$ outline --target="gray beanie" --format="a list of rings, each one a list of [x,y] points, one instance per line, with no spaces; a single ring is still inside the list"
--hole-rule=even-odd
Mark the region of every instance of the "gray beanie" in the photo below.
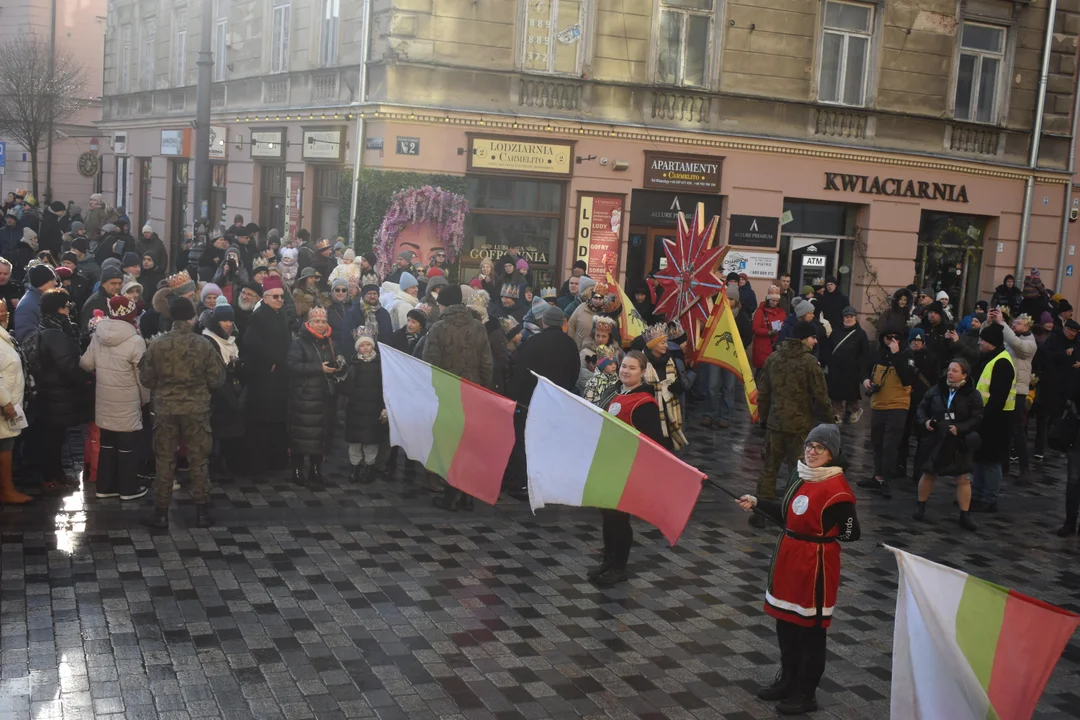
[[[542,316],[543,328],[557,327],[561,329],[565,318],[563,311],[556,306],[548,306],[544,311]]]
[[[839,458],[842,453],[842,443],[840,431],[836,424],[830,423],[823,423],[814,428],[807,436],[805,440],[806,443],[814,442],[818,443],[828,449],[833,458],[834,463]]]
[[[794,314],[797,319],[809,313],[813,313],[816,311],[814,304],[807,300],[800,300],[802,301],[797,301],[794,307]]]
[[[448,282],[445,276],[437,275],[428,279],[426,287],[427,292],[429,293],[434,289],[442,288],[447,286]]]

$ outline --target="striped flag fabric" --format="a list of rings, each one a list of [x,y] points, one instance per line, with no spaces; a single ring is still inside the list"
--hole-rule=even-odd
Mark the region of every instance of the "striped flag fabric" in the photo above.
[[[1080,622],[1078,615],[904,551],[886,546],[896,557],[900,574],[895,621],[890,718],[894,720],[924,720],[943,718],[954,720],[1015,720],[1030,718],[1064,648]]]
[[[446,479],[450,485],[489,504],[495,504],[500,493],[502,478],[515,442],[513,421],[516,403],[493,392],[379,342],[384,396],[392,445],[400,446],[409,458],[422,463],[426,469]]]
[[[528,460],[528,489],[533,512],[550,504],[621,510],[655,525],[673,545],[684,530],[698,497],[705,475],[614,416],[538,376],[537,385],[530,402],[525,431],[525,447]]]
[[[624,349],[629,349],[633,340],[644,333],[646,329],[646,325],[644,321],[622,287],[614,281],[611,272],[607,272],[606,281],[609,286],[616,289],[621,305],[618,321],[622,345]]]

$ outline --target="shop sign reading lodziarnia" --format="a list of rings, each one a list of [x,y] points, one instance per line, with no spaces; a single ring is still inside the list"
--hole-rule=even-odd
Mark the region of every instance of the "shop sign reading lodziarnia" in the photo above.
[[[475,171],[520,174],[524,173],[567,177],[571,176],[574,146],[573,142],[553,142],[528,138],[481,136],[469,136],[468,171]]]
[[[721,170],[722,158],[707,156],[654,152],[648,152],[644,153],[646,159],[643,186],[650,189],[667,190],[687,190],[695,192],[720,193]]]
[[[593,278],[603,278],[609,271],[614,278],[618,272],[624,196],[614,196],[583,194],[579,196],[578,225],[575,260],[585,261],[587,265],[587,275]]]

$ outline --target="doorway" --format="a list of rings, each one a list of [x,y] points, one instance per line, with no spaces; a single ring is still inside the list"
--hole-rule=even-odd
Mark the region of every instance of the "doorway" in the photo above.
[[[261,166],[261,172],[259,218],[259,227],[264,234],[271,229],[276,229],[284,238],[286,225],[286,174],[284,166]]]
[[[920,289],[929,287],[936,293],[944,290],[948,294],[954,320],[972,312],[979,297],[979,292],[986,218],[974,216],[963,216],[923,211],[921,221],[916,269],[917,273],[916,281]]]
[[[189,221],[188,210],[189,160],[173,160],[172,165],[172,186],[171,219],[169,246],[169,258],[177,259],[182,242],[186,236]]]

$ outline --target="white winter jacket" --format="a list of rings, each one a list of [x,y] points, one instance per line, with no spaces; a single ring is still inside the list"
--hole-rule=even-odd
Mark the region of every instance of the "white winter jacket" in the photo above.
[[[1021,398],[1029,393],[1032,370],[1032,360],[1037,350],[1037,342],[1031,333],[1019,337],[1007,324],[1003,324],[1004,341],[1006,348],[1013,360],[1016,370],[1016,395]]]
[[[90,345],[80,362],[82,369],[96,374],[95,423],[102,429],[118,432],[132,432],[142,429],[142,405],[150,400],[150,392],[139,383],[138,366],[146,350],[146,343],[134,326],[125,321],[107,317],[99,323],[92,337]]]
[[[0,327],[0,408],[10,403],[14,405],[23,403],[24,399],[25,378],[21,359],[14,346],[13,341],[6,329]],[[21,430],[11,430],[7,422],[0,418],[0,439],[14,438],[20,434]]]
[[[390,312],[392,326],[395,331],[406,325],[408,313],[419,304],[419,298],[398,289],[395,294],[396,300]]]

